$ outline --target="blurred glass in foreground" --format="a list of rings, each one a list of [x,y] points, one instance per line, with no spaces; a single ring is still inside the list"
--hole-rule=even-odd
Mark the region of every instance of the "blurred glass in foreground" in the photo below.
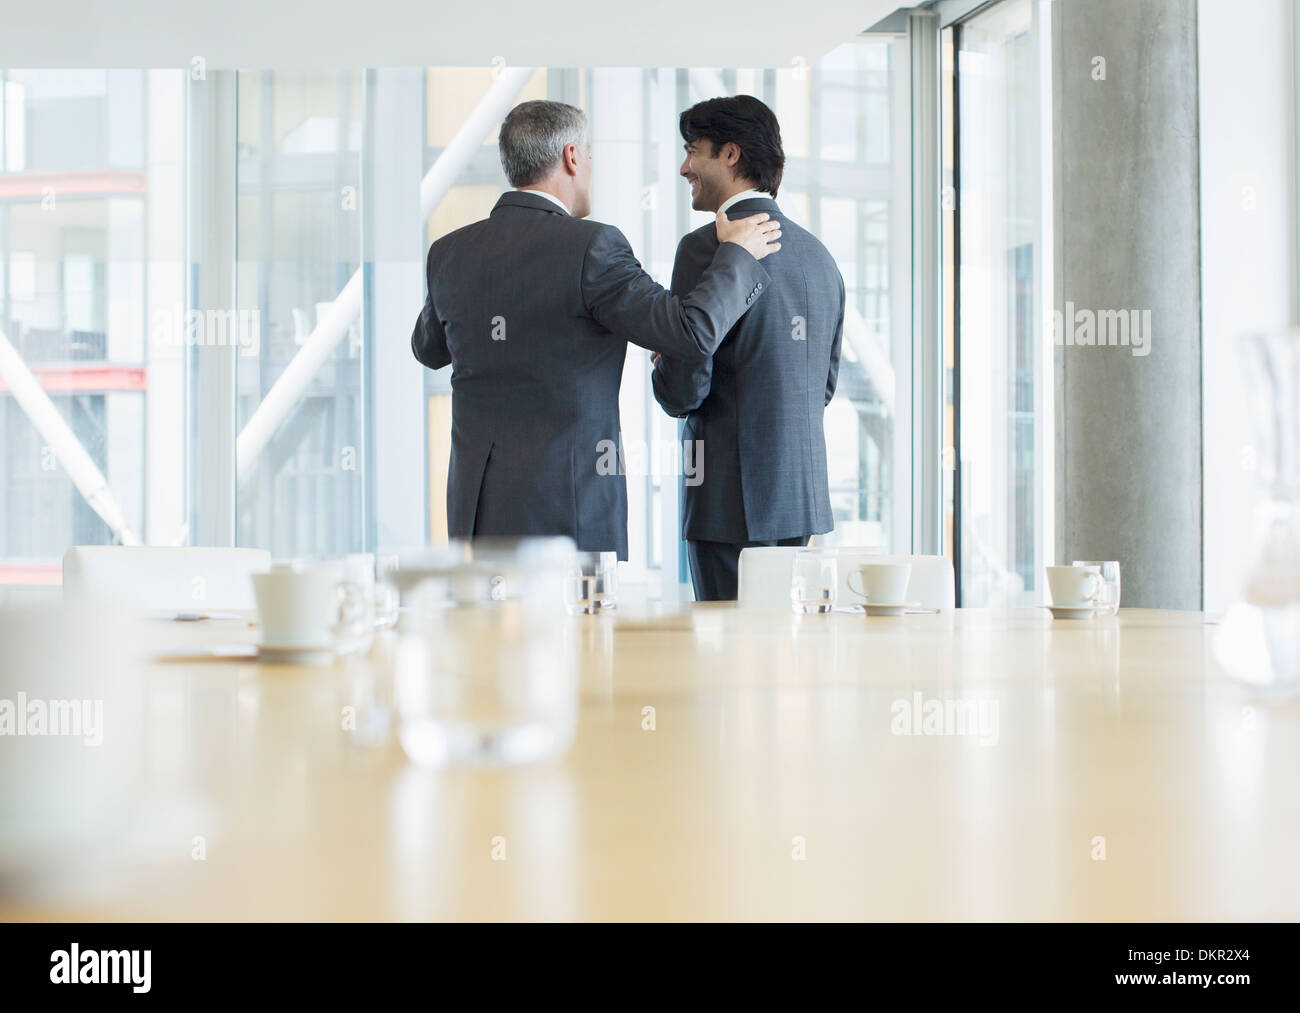
[[[423,766],[524,764],[552,758],[569,750],[576,730],[578,699],[576,642],[566,618],[565,585],[577,562],[573,542],[565,537],[516,540],[476,540],[464,550],[465,559],[422,567],[405,565],[398,572],[405,610],[400,622],[396,662],[396,691],[400,745],[411,760]]]
[[[0,608],[0,900],[49,883],[68,886],[74,877],[111,879],[125,851],[128,833],[142,818],[139,793],[145,760],[146,702],[143,681],[130,649],[138,630],[129,616],[108,606],[40,605]]]
[[[1252,399],[1258,486],[1254,525],[1255,552],[1242,600],[1225,613],[1215,645],[1216,658],[1230,676],[1271,693],[1290,696],[1300,691],[1300,330],[1248,335],[1243,341],[1244,360]]]

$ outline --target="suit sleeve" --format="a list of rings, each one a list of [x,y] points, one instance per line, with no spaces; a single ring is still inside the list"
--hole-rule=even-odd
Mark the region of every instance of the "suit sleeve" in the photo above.
[[[749,253],[737,244],[723,243],[697,285],[681,299],[658,284],[642,268],[620,230],[606,225],[596,231],[585,253],[582,271],[582,295],[589,314],[603,327],[631,343],[665,355],[698,358],[710,357],[730,329],[771,282],[769,276]]]
[[[451,359],[444,328],[434,306],[432,296],[432,285],[426,298],[425,304],[414,326],[411,340],[412,350],[415,358],[424,365],[435,370],[450,364]]]
[[[668,415],[681,418],[698,408],[710,392],[713,366],[713,358],[687,358],[663,356],[654,365],[651,376],[653,393],[658,403]],[[681,239],[675,260],[671,286],[673,295],[684,296],[696,286],[710,262],[708,249],[700,249],[698,237],[693,232]]]
[[[830,361],[824,405],[829,405],[834,395],[836,388],[840,361],[846,305],[846,294],[842,276],[839,280],[840,294],[840,302],[838,318],[831,347]]]

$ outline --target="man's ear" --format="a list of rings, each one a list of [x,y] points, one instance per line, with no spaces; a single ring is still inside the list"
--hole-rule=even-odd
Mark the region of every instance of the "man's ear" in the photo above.
[[[738,145],[734,142],[725,142],[720,153],[724,165],[729,168],[734,168],[737,164],[741,157],[742,152]]]
[[[562,164],[565,170],[570,176],[577,176],[578,156],[578,150],[576,145],[571,143],[565,146],[562,152]]]

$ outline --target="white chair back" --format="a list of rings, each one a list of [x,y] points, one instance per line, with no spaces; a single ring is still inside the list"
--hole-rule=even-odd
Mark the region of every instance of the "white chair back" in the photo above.
[[[795,557],[803,546],[771,546],[767,547],[748,547],[741,550],[738,565],[738,608],[776,608],[791,609],[791,582]]]
[[[87,602],[111,600],[136,609],[184,612],[227,609],[240,610],[256,608],[251,577],[252,573],[269,570],[272,561],[269,552],[259,549],[195,547],[75,546],[68,549],[63,558],[63,593],[65,602]]]

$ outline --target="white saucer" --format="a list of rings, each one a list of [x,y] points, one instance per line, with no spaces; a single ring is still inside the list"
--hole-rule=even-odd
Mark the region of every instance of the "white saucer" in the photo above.
[[[867,616],[877,616],[886,617],[903,615],[907,609],[920,607],[918,602],[900,604],[868,603],[864,605]]]
[[[240,661],[259,661],[267,663],[300,664],[327,664],[334,658],[333,648],[269,647],[251,643],[231,643],[205,646],[190,650],[166,651],[153,655],[155,660],[167,662]]]
[[[304,647],[282,647],[263,645],[257,645],[257,660],[272,663],[297,664],[323,664],[332,660],[334,651],[329,647],[318,648]]]
[[[1047,605],[1042,607],[1049,609],[1055,619],[1090,619],[1098,610],[1096,606],[1061,606]]]

